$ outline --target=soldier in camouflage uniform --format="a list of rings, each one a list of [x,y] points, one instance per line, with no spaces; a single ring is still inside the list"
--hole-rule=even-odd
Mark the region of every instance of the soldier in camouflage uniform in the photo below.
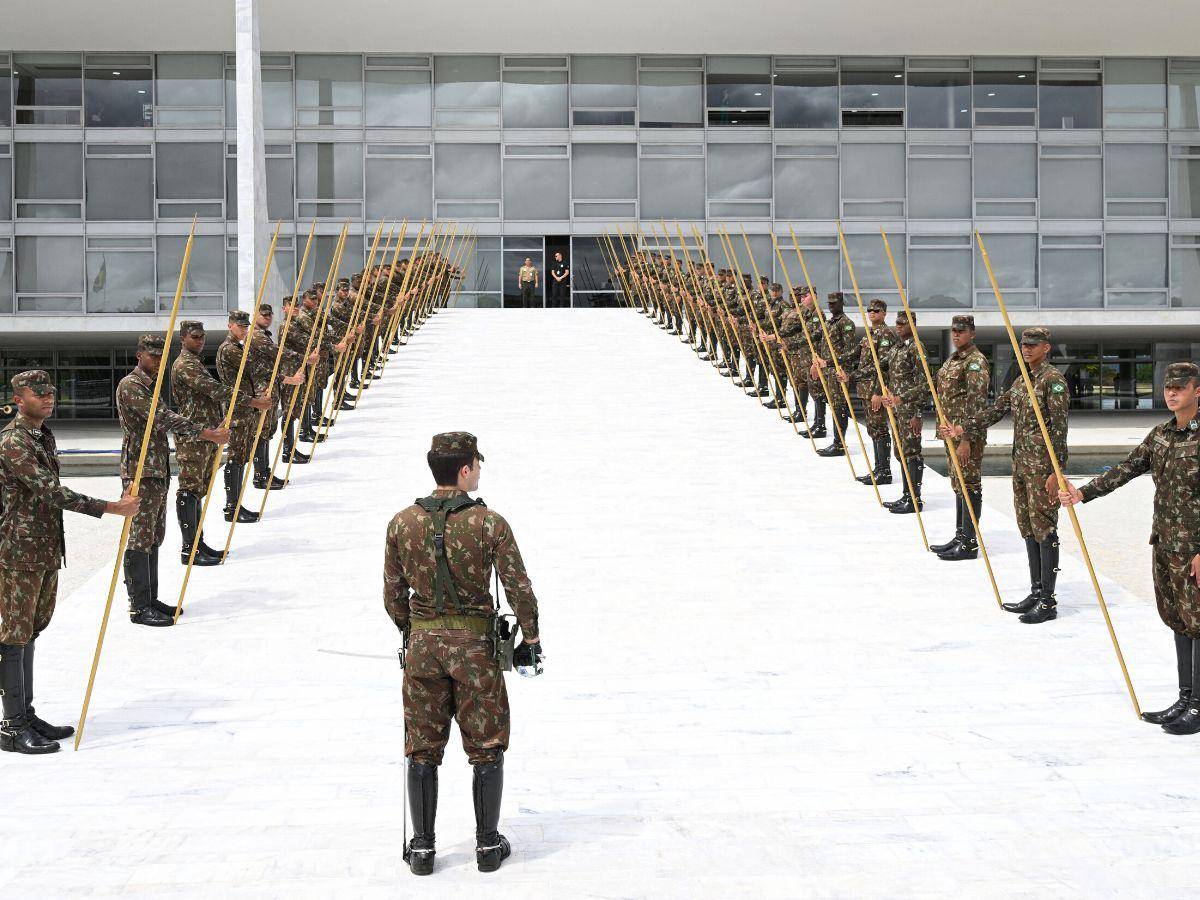
[[[59,568],[65,561],[63,510],[99,517],[105,513],[130,516],[137,512],[140,500],[127,495],[112,503],[79,494],[60,484],[55,436],[43,422],[53,413],[56,391],[45,370],[19,372],[11,381],[17,414],[0,432],[0,480],[4,501],[0,514],[0,691],[4,718],[0,725],[0,750],[30,754],[52,753],[60,748],[56,741],[70,737],[75,730],[68,726],[54,726],[37,716],[33,706],[33,671],[36,639],[50,623],[56,601]]]
[[[123,562],[125,582],[129,593],[130,617],[135,624],[159,627],[172,625],[175,608],[158,602],[158,550],[165,536],[166,502],[170,480],[170,450],[167,436],[168,430],[184,440],[200,438],[219,445],[229,441],[229,429],[207,427],[170,410],[160,398],[156,407],[139,486],[140,507],[132,522]],[[123,485],[127,491],[135,476],[165,342],[160,335],[145,335],[138,341],[137,367],[119,382],[116,393],[117,409],[122,428],[121,473]]]
[[[762,314],[760,320],[759,337],[774,374],[779,378],[772,381],[773,397],[766,405],[770,409],[788,408],[787,393],[789,378],[788,366],[785,362],[779,342],[776,338],[780,321],[785,310],[781,285],[777,283],[766,283],[765,277],[763,281],[768,292],[762,303]],[[790,421],[790,415],[784,417]]]
[[[311,350],[307,359],[303,355],[306,348],[307,334],[298,320],[301,312],[301,304],[295,297],[283,297],[281,306],[286,319],[289,313],[292,317],[291,325],[281,339],[284,346],[284,359],[281,373],[288,372],[296,384],[286,390],[280,389],[281,426],[283,447],[282,460],[287,463],[308,464],[310,457],[295,448],[297,424],[302,415],[301,406],[306,368],[315,364],[318,358],[317,354]]]
[[[1142,719],[1176,735],[1200,734],[1200,478],[1200,413],[1200,367],[1190,362],[1174,362],[1166,367],[1163,392],[1166,405],[1173,415],[1167,421],[1154,427],[1142,442],[1121,462],[1079,489],[1069,483],[1058,495],[1062,505],[1085,503],[1108,494],[1139,476],[1150,472],[1155,486],[1150,543],[1153,547],[1152,566],[1156,603],[1161,618],[1174,634],[1180,697],[1165,710],[1142,713]]]
[[[270,475],[271,456],[270,441],[280,417],[279,406],[283,388],[300,384],[303,378],[286,374],[286,365],[298,366],[298,356],[285,349],[281,352],[272,335],[273,309],[270,304],[261,303],[256,318],[256,327],[251,337],[246,369],[255,384],[268,386],[257,400],[267,401],[266,414],[258,441],[253,450],[253,484],[256,489],[267,489],[274,490],[283,489],[287,481]],[[278,373],[275,364],[277,356],[280,360]],[[257,428],[257,417],[253,417],[253,428]],[[271,381],[274,372],[275,384]],[[253,403],[255,409],[261,408]]]
[[[857,394],[865,411],[867,428],[874,449],[874,468],[872,473],[857,477],[857,481],[866,485],[872,484],[887,485],[892,483],[891,462],[891,437],[886,415],[882,403],[882,391],[875,364],[876,355],[885,377],[892,350],[897,341],[896,333],[886,323],[887,303],[876,297],[869,302],[867,310],[871,333],[860,339],[856,359],[851,370],[842,374],[843,383],[854,381]],[[872,342],[875,349],[875,357],[871,350]]]
[[[816,369],[824,369],[826,383],[830,396],[825,399],[831,406],[838,426],[831,445],[818,451],[818,456],[831,457],[846,455],[843,440],[849,420],[849,411],[846,399],[834,372],[838,367],[844,370],[853,364],[856,348],[854,323],[844,314],[844,304],[842,291],[829,293],[828,302],[830,317],[826,324],[828,343],[823,338],[817,346],[817,355],[810,369],[810,378],[816,383]],[[813,388],[819,392],[819,382]]]
[[[236,383],[238,388],[230,425],[231,434],[223,473],[226,502],[224,509],[225,521],[232,522],[236,513],[238,523],[256,523],[260,515],[239,505],[238,501],[245,467],[251,459],[257,411],[254,401],[270,403],[269,386],[256,378],[247,353],[247,363],[243,368],[244,345],[249,326],[249,313],[235,309],[229,313],[227,336],[218,348],[216,356],[216,368],[221,381],[232,390]],[[242,374],[238,383],[239,370]]]
[[[1031,582],[1031,593],[1021,602],[1004,604],[1005,610],[1020,614],[1022,623],[1036,624],[1055,619],[1057,615],[1055,593],[1059,556],[1057,485],[1047,449],[1023,377],[1017,377],[1009,389],[1001,393],[992,404],[963,423],[953,422],[953,437],[960,438],[967,432],[979,434],[1011,412],[1013,416],[1013,470],[1012,479],[1017,526],[1026,544]],[[1060,465],[1066,465],[1069,398],[1068,387],[1064,376],[1046,361],[1051,349],[1049,330],[1043,326],[1024,329],[1021,338],[1021,351],[1029,370],[1035,394]]]
[[[901,497],[896,501],[884,504],[892,513],[908,514],[924,508],[921,496],[924,466],[921,431],[923,412],[931,397],[921,364],[915,331],[916,321],[915,315],[901,309],[896,316],[897,343],[893,347],[887,366],[887,392],[879,401],[892,409],[899,440],[894,449],[896,458],[908,472]]]
[[[986,407],[990,378],[989,366],[986,358],[974,343],[975,333],[974,318],[970,315],[956,315],[952,318],[951,335],[955,351],[940,367],[936,376],[936,386],[944,414],[949,422],[968,422]],[[982,514],[982,494],[981,467],[986,441],[986,431],[964,431],[961,441],[956,442],[956,453],[967,489],[965,499],[949,458],[950,448],[946,447],[948,472],[956,501],[956,531],[950,542],[931,545],[929,549],[942,559],[952,561],[975,559],[979,553],[975,524]],[[938,433],[945,441],[948,433],[946,426],[939,424]]]
[[[403,854],[415,874],[429,874],[433,870],[438,768],[448,741],[451,717],[458,722],[464,749],[474,769],[473,791],[477,832],[477,861],[480,871],[494,871],[510,853],[509,843],[497,830],[503,778],[503,757],[509,741],[510,722],[506,689],[492,640],[497,607],[490,590],[490,574],[495,568],[525,639],[518,652],[524,665],[536,665],[541,658],[537,603],[512,531],[504,518],[467,494],[477,489],[482,459],[474,436],[463,431],[435,435],[427,459],[438,487],[432,495],[399,512],[388,525],[384,564],[384,601],[387,612],[404,635],[407,649],[404,677],[405,753],[408,760],[407,784],[415,835]]]
[[[819,318],[820,312],[816,305],[815,298],[807,286],[793,287],[793,297],[800,305],[800,313],[795,310],[795,301],[790,306],[780,327],[781,335],[792,358],[793,368],[797,383],[793,386],[797,407],[793,417],[805,418],[801,410],[806,412],[810,393],[814,401],[814,417],[808,421],[807,428],[799,432],[802,437],[822,438],[827,436],[825,419],[826,409],[823,393],[819,390],[812,390],[811,386],[820,382],[812,374],[813,349],[821,339]]]

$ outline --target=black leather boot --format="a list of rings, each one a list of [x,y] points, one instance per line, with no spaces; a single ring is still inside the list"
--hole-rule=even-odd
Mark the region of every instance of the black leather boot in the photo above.
[[[961,540],[954,546],[949,549],[938,554],[939,558],[949,561],[972,560],[978,558],[979,548],[975,522],[981,518],[982,508],[981,490],[969,491],[966,500],[959,498],[962,525]],[[973,520],[970,511],[974,512]]]
[[[910,514],[924,508],[921,498],[921,490],[923,478],[924,464],[922,457],[911,457],[906,460],[909,477],[912,483],[911,490],[906,492],[907,496],[889,508],[893,514]]]
[[[33,706],[33,681],[35,638],[23,647],[23,694],[26,713],[31,729],[43,738],[50,741],[58,741],[65,740],[75,734],[74,726],[54,726],[38,717]]]
[[[1055,592],[1059,558],[1059,539],[1056,531],[1052,531],[1045,540],[1039,542],[1040,565],[1042,580],[1042,589],[1032,609],[1020,616],[1020,622],[1027,624],[1040,624],[1057,618],[1057,609]]]
[[[432,875],[435,859],[435,826],[438,798],[438,766],[425,763],[419,763],[408,760],[407,765],[407,788],[410,810],[414,831],[413,836],[403,851],[403,858],[414,875]]]
[[[180,490],[176,496],[176,511],[182,537],[181,564],[187,565],[193,543],[196,539],[201,507],[200,498],[191,492]],[[193,564],[197,566],[212,566],[221,564],[221,553],[205,544],[201,533]]]
[[[30,714],[26,706],[24,680],[24,647],[20,645],[0,644],[0,703],[2,703],[3,719],[0,723],[0,750],[33,755],[52,753],[59,749],[59,744],[44,737],[32,727]]]
[[[1200,733],[1200,705],[1197,701],[1200,695],[1200,640],[1191,640],[1192,672],[1192,696],[1186,709],[1171,721],[1161,726],[1165,732],[1175,735],[1191,735]]]
[[[1192,662],[1192,639],[1178,633],[1173,633],[1177,660],[1179,691],[1178,699],[1164,710],[1142,713],[1141,719],[1149,724],[1164,725],[1175,720],[1187,710],[1191,702],[1193,677]]]
[[[825,400],[821,398],[817,398],[814,402],[815,412],[808,429],[800,432],[801,437],[823,438],[827,436],[826,425],[826,404]]]
[[[849,420],[847,406],[835,407],[833,413],[836,425],[833,443],[827,447],[817,451],[817,455],[824,457],[835,457],[844,456],[846,452],[843,442]]]
[[[284,431],[283,438],[283,450],[282,457],[284,462],[299,464],[307,464],[310,460],[310,456],[295,449],[295,432],[296,422],[292,420]]]
[[[1014,613],[1023,614],[1028,612],[1036,605],[1038,597],[1042,590],[1042,577],[1040,548],[1037,541],[1031,537],[1025,538],[1031,585],[1030,594],[1020,602],[1003,603],[1003,608],[1007,611]]]
[[[876,466],[874,471],[876,484],[881,485],[889,485],[893,483],[892,468],[891,469],[892,449],[890,432],[885,432],[883,436],[873,441],[876,454],[875,460]]]
[[[929,551],[938,554],[954,549],[963,540],[963,524],[965,513],[961,495],[955,494],[956,524],[954,535],[950,541],[941,544],[929,545]]]
[[[497,870],[511,853],[511,848],[507,839],[497,831],[503,787],[503,753],[500,752],[495,762],[474,766],[473,787],[473,796],[476,821],[477,865],[479,872],[491,872]]]
[[[257,522],[259,518],[258,514],[245,509],[238,504],[238,497],[244,470],[244,464],[228,461],[224,468],[224,484],[226,495],[226,504],[224,508],[224,517],[227,522],[233,522],[235,507],[237,512],[237,521],[244,524]]]
[[[253,484],[256,489],[265,489],[269,485],[269,490],[280,490],[286,486],[288,480],[270,475],[270,461],[269,440],[260,440],[255,450],[253,461],[254,472],[253,477]]]
[[[865,474],[854,479],[861,484],[866,485],[871,485],[873,481],[879,485],[879,476],[881,465],[884,459],[881,455],[880,439],[876,437],[872,437],[872,447],[874,455],[874,464],[870,474]]]
[[[174,624],[172,617],[155,609],[152,603],[153,595],[151,565],[152,561],[150,552],[127,549],[123,559],[124,578],[129,597],[130,619],[132,623],[154,627],[168,627]]]

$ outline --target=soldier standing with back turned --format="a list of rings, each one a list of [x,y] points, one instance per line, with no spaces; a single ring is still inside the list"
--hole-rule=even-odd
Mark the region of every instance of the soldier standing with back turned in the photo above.
[[[540,671],[541,647],[538,634],[538,606],[512,531],[504,518],[467,494],[478,488],[482,460],[475,437],[463,431],[434,435],[427,459],[437,485],[435,492],[398,513],[388,525],[384,565],[384,606],[405,638],[404,700],[407,788],[415,834],[403,853],[414,874],[428,875],[434,868],[438,769],[449,738],[450,718],[457,720],[464,748],[474,769],[473,794],[476,822],[477,864],[480,871],[494,871],[511,852],[508,840],[497,831],[503,783],[503,758],[509,742],[510,720],[506,688],[492,637],[499,605],[490,592],[489,578],[494,566],[525,638],[513,661]]]

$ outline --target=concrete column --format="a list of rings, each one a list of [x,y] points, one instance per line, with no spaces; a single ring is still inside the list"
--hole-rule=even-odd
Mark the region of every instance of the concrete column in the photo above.
[[[259,31],[259,0],[234,0],[235,10],[237,140],[238,244],[238,308],[251,312],[269,250],[273,226],[267,219],[265,165]],[[264,300],[275,305],[291,285],[286,287],[273,263]]]

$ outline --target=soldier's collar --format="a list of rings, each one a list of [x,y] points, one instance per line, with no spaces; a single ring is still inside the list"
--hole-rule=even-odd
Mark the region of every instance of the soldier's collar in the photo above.
[[[468,496],[468,492],[460,490],[456,487],[442,487],[438,486],[433,492],[432,496],[442,498],[461,496]]]
[[[18,412],[13,421],[12,425],[40,435],[46,428],[45,423],[41,426],[35,426],[29,418],[24,414]]]

